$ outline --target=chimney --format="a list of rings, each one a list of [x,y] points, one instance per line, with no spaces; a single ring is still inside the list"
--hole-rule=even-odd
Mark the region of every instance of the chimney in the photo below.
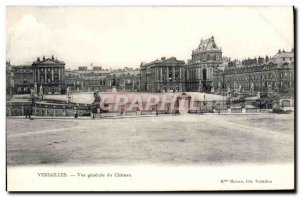
[[[43,56],[43,61],[45,61],[45,56]]]
[[[54,60],[54,55],[52,55],[52,60]]]
[[[161,60],[166,60],[166,57],[161,57]]]
[[[40,58],[38,56],[37,59],[38,63],[40,60]]]

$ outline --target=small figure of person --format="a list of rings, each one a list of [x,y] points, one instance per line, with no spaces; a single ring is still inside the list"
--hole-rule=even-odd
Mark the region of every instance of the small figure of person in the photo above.
[[[77,118],[78,118],[77,109],[75,107],[75,113],[74,117]]]
[[[90,112],[91,118],[94,119],[95,117],[94,118],[94,113]]]

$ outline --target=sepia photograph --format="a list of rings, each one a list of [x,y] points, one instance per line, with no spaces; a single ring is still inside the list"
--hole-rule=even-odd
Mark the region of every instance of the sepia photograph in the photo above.
[[[187,191],[294,190],[295,152],[295,79],[294,6],[226,6],[220,7],[190,6],[6,6],[6,151],[7,191]]]

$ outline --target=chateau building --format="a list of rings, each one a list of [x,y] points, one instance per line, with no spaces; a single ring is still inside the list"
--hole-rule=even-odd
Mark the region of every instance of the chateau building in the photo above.
[[[6,95],[12,95],[14,92],[14,68],[10,63],[10,61],[6,61]]]
[[[30,65],[18,65],[20,66],[15,66],[12,68],[14,73],[14,93],[17,94],[30,94],[30,88],[33,87],[33,80],[34,82],[32,66]]]
[[[141,79],[141,91],[159,92],[180,91],[185,91],[185,61],[178,60],[174,57],[168,58],[162,57],[161,60],[156,60],[149,63],[143,63],[140,65]]]
[[[295,95],[294,94],[294,55],[293,51],[289,52],[282,51],[284,52],[279,51],[277,54],[270,58],[267,55],[266,58],[250,59],[242,62],[245,63],[241,65],[229,66],[222,70],[217,70],[214,75],[214,89],[218,92],[230,90],[237,90],[243,93],[255,94],[258,92],[264,93],[269,92],[274,92],[291,96]]]
[[[222,50],[216,45],[213,35],[211,38],[204,40],[201,39],[199,46],[194,50],[192,52],[192,59],[188,60],[188,63],[186,69],[186,90],[191,91],[210,92],[213,85],[213,80],[214,72],[222,62]]]
[[[37,87],[38,94],[42,90],[42,94],[65,94],[67,86],[72,92],[87,91],[110,91],[113,85],[119,91],[173,92],[198,92],[219,93],[228,92],[228,90],[236,91],[247,94],[255,94],[258,92],[275,92],[286,95],[294,96],[294,50],[288,52],[279,49],[278,53],[271,57],[265,56],[251,59],[249,58],[242,60],[232,60],[228,57],[222,57],[222,49],[217,46],[213,36],[205,40],[201,40],[199,45],[196,49],[192,51],[192,57],[186,65],[183,60],[178,60],[174,57],[168,58],[163,57],[149,63],[141,63],[139,68],[135,69],[126,67],[122,69],[104,69],[100,66],[94,66],[90,68],[86,66],[81,66],[76,70],[65,69],[65,63],[53,58],[39,58],[30,65],[11,66],[10,62],[6,62],[6,72],[7,94],[30,94],[30,87]]]
[[[106,85],[105,80],[108,75],[109,75],[110,71],[107,69],[102,69],[102,67],[100,66],[93,66],[92,69],[89,69],[85,66],[82,66],[77,68],[79,69],[75,72],[77,72],[79,76],[79,80],[78,84],[80,84],[80,87],[77,87],[77,91],[106,91]]]
[[[113,84],[113,80],[115,79],[115,85],[117,90],[120,91],[126,91],[130,92],[139,91],[140,87],[140,71],[138,68],[136,69],[126,67],[122,69],[120,69],[112,70],[109,76],[106,77],[106,86],[108,90],[110,90]]]
[[[65,84],[68,89],[69,87],[69,91],[76,92],[74,91],[79,92],[82,86],[81,83],[82,81],[80,79],[79,74],[76,70],[66,69],[65,72]]]
[[[41,89],[41,85],[43,90],[42,94],[58,94],[65,93],[65,76],[64,72],[65,68],[65,63],[56,59],[55,60],[53,55],[52,58],[47,58],[46,60],[45,55],[42,60],[41,60],[38,56],[37,61],[33,62],[32,66],[33,76],[33,83],[38,85],[37,86],[37,90],[39,94]]]

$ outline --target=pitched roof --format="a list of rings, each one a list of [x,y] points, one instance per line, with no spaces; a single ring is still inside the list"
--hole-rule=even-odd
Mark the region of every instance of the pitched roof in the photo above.
[[[197,49],[202,51],[211,50],[220,50],[217,46],[214,40],[214,39],[213,35],[212,37],[205,40],[200,39],[202,40],[201,41]]]
[[[293,58],[294,57],[294,53],[292,52],[281,52],[279,53],[278,53],[271,58],[271,59],[282,58]]]
[[[50,58],[48,58],[43,60],[34,61],[33,64],[46,65],[47,65],[51,64],[49,65],[53,64],[51,65],[59,64],[63,64],[64,66],[65,62],[57,60]]]
[[[159,64],[157,63],[161,64],[165,64],[178,63],[185,64],[185,61],[181,60],[177,60],[175,57],[171,57],[167,59],[156,60],[148,63],[142,63],[141,66],[144,67],[149,66],[155,64]]]

